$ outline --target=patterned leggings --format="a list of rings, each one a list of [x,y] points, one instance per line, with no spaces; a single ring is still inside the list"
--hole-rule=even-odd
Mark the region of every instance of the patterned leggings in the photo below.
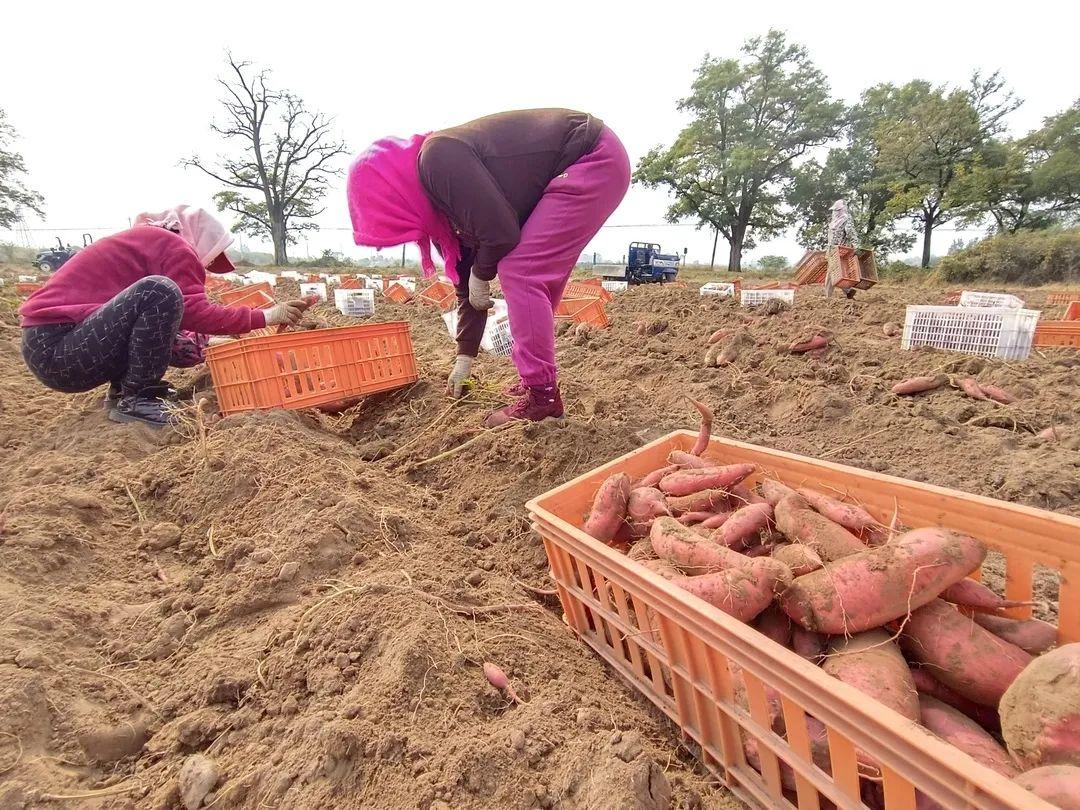
[[[24,328],[22,349],[25,362],[34,375],[49,388],[66,393],[76,393],[90,390],[105,383],[111,383],[125,395],[135,394],[160,382],[168,366],[184,308],[182,293],[172,280],[162,276],[148,276],[131,285],[78,324],[52,324]]]

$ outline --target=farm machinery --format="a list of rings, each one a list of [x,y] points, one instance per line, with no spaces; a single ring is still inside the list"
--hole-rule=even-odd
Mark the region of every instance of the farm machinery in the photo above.
[[[674,281],[678,273],[682,259],[679,254],[665,254],[661,252],[661,246],[655,243],[631,242],[628,250],[627,259],[624,266],[608,264],[594,265],[593,272],[607,281],[624,281],[630,285],[653,283],[661,283]]]

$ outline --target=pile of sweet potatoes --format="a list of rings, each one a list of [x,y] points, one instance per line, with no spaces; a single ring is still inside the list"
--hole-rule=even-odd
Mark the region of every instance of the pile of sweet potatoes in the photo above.
[[[942,527],[926,527],[907,531],[883,525],[862,508],[811,488],[795,488],[761,475],[753,464],[724,464],[706,456],[711,425],[710,410],[695,402],[703,417],[698,441],[689,452],[672,452],[667,465],[635,480],[623,472],[602,482],[583,528],[592,536],[617,547],[661,577],[744,622],[854,688],[921,725],[982,763],[1044,797],[1070,791],[1080,797],[1080,643],[1057,648],[1057,628],[1043,621],[1008,618],[1003,611],[1026,604],[1004,599],[969,576],[981,567],[988,549],[977,539]],[[813,746],[819,766],[828,771],[827,741],[819,722],[810,717],[821,733]],[[860,772],[873,783],[878,774],[874,759],[859,751]],[[748,737],[747,760],[756,761],[756,744]],[[793,773],[784,773],[784,781],[794,788]]]

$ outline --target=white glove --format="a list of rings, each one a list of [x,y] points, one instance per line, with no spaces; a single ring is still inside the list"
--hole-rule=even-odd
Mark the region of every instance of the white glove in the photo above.
[[[458,355],[454,366],[447,379],[447,394],[456,398],[460,398],[463,393],[463,388],[465,381],[471,376],[471,370],[474,358],[466,355]]]
[[[304,301],[286,301],[262,310],[265,317],[267,326],[283,324],[294,325],[300,322],[306,307]]]
[[[470,275],[469,284],[469,300],[470,304],[475,310],[484,311],[491,309],[494,304],[490,292],[490,282],[485,280],[479,279],[474,273]]]

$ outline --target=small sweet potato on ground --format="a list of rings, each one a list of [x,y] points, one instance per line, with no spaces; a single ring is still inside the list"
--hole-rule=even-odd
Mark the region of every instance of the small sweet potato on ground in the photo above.
[[[986,547],[976,539],[944,529],[924,528],[906,533],[889,544],[860,552],[826,564],[824,568],[797,578],[780,599],[781,608],[795,621],[807,629],[833,634],[845,634],[877,628],[933,600],[944,588],[967,575],[981,564],[986,554]]]
[[[962,390],[964,394],[972,398],[980,400],[986,400],[987,398],[980,387],[978,382],[973,378],[962,378],[957,380],[953,383]]]
[[[1011,404],[1017,401],[1017,397],[1005,390],[997,386],[979,383],[980,387],[983,394],[988,398],[1002,404]]]
[[[627,517],[627,506],[631,491],[631,482],[627,473],[618,473],[607,478],[601,485],[594,498],[591,511],[583,526],[585,532],[594,538],[603,542],[607,542],[614,538],[616,533]]]
[[[1080,642],[1064,645],[1032,660],[1014,679],[1001,700],[999,708],[1003,737],[1010,752],[1023,768],[1032,768],[1047,765],[1065,765],[1080,766]]]
[[[826,348],[828,345],[828,339],[822,335],[819,334],[805,340],[791,343],[788,347],[788,351],[793,354],[804,353]]]
[[[931,669],[935,678],[962,696],[984,706],[997,706],[1004,693],[1032,659],[1028,653],[988,632],[944,600],[934,599],[911,613],[903,627],[902,646],[909,658]]]
[[[891,389],[892,393],[898,395],[911,395],[925,392],[937,389],[947,384],[949,380],[946,375],[935,375],[910,378],[906,380],[894,384]]]
[[[924,694],[919,694],[918,699],[921,711],[921,721],[923,726],[936,735],[970,756],[978,762],[1007,777],[1011,778],[1017,775],[1018,770],[1007,752],[990,733],[966,715],[941,701]]]

